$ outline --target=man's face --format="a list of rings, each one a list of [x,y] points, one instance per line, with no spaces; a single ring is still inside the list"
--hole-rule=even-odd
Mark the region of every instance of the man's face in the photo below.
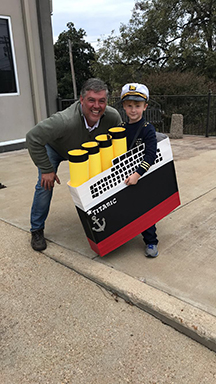
[[[105,110],[107,102],[106,92],[105,90],[95,93],[94,91],[90,90],[91,91],[87,91],[85,97],[80,96],[80,101],[82,106],[82,110],[85,117],[90,127],[97,123],[97,122],[103,114]]]

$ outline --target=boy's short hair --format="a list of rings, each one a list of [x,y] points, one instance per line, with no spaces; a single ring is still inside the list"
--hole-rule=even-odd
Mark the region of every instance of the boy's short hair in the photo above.
[[[130,84],[126,84],[122,87],[121,96],[122,101],[129,100],[139,101],[143,101],[147,102],[149,99],[149,91],[147,87],[147,86],[137,83],[128,83]]]

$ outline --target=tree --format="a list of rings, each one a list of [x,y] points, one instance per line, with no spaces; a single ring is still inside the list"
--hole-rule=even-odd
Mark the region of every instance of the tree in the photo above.
[[[76,80],[77,91],[79,95],[83,83],[89,78],[92,77],[92,71],[91,67],[92,63],[95,59],[95,52],[93,47],[88,43],[84,39],[86,32],[82,29],[76,30],[73,23],[67,23],[68,30],[62,32],[59,36],[57,41],[54,45],[58,88],[58,92],[62,98],[74,98],[72,80],[70,63],[68,41],[70,39],[72,43],[73,57],[73,61]]]
[[[110,36],[103,41],[99,41],[98,60],[100,64],[109,65],[114,68],[118,67],[118,72],[122,74],[127,72],[130,67],[134,69],[129,71],[135,76],[132,80],[139,79],[143,71],[148,72],[153,70],[157,71],[161,70],[168,71],[178,70],[179,71],[193,71],[200,75],[205,75],[212,79],[216,79],[216,0],[153,0],[149,1],[143,0],[135,3],[131,19],[127,25],[122,24],[120,28],[120,35],[116,37],[112,31]]]

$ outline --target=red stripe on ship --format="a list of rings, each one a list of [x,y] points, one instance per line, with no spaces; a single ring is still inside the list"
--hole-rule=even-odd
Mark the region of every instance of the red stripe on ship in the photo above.
[[[177,207],[180,203],[179,192],[176,192],[171,196],[155,207],[143,215],[127,225],[113,234],[97,244],[88,238],[89,243],[91,247],[95,252],[101,256],[103,256],[125,243],[144,231],[167,215]]]

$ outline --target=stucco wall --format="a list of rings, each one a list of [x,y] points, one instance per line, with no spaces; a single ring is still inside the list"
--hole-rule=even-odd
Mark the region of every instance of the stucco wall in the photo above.
[[[29,129],[35,125],[38,121],[47,117],[47,112],[43,72],[37,15],[36,0],[1,0],[0,5],[0,16],[8,16],[11,18],[12,36],[14,44],[16,65],[17,67],[19,90],[19,95],[14,95],[0,96],[0,144],[10,140],[23,139]]]

